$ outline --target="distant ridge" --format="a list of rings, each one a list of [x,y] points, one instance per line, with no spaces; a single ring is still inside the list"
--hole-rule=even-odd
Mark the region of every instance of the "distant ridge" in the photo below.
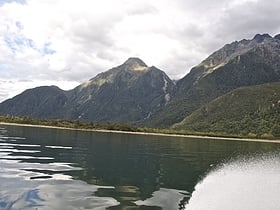
[[[149,118],[152,114],[160,109],[170,101],[174,91],[175,85],[165,73],[155,67],[148,67],[140,58],[129,58],[125,63],[100,74],[70,91],[63,91],[56,87],[40,87],[28,90],[17,96],[0,104],[0,114],[4,114],[25,116],[25,115],[37,118],[53,118],[76,119],[96,122],[127,123],[133,124],[141,122]]]
[[[222,104],[236,104],[236,110],[241,113],[246,110],[243,106],[247,99],[251,100],[251,108],[255,108],[254,100],[259,100],[256,94],[265,92],[267,97],[276,100],[272,95],[278,87],[277,82],[280,82],[280,34],[273,37],[268,34],[256,34],[252,40],[245,39],[227,44],[209,56],[199,64],[191,69],[190,73],[175,83],[162,71],[153,66],[149,67],[139,58],[130,58],[120,65],[102,73],[69,91],[64,91],[56,87],[43,87],[27,90],[13,98],[0,103],[0,115],[7,115],[31,116],[37,118],[56,118],[80,120],[95,122],[123,123],[141,126],[158,127],[177,129],[186,129],[213,132],[223,132],[211,126],[208,120],[214,117],[205,118],[205,127],[201,115],[204,106],[210,106],[212,110],[216,110],[215,116],[226,113],[213,108]],[[228,94],[233,93],[238,95],[242,91],[244,100],[240,101],[240,107]],[[268,112],[264,115],[258,115],[258,119],[262,119],[273,123],[278,123],[277,119],[273,121],[267,120]],[[253,117],[247,122],[248,128],[252,125],[251,121],[258,121]],[[258,129],[272,136],[273,130],[266,130]],[[222,120],[221,115],[213,125],[219,125]],[[233,117],[229,116],[229,121],[235,121]],[[278,119],[279,111],[274,112]],[[224,132],[233,132],[225,128]],[[193,119],[197,120],[200,124],[195,123]]]
[[[241,87],[280,81],[280,35],[277,35],[273,38],[267,34],[262,35],[258,34],[251,40],[244,39],[240,41],[236,41],[226,45],[212,54],[198,65],[191,69],[190,73],[183,78],[177,81],[177,90],[172,101],[157,114],[150,119],[148,123],[153,126],[167,127],[179,122],[206,103],[235,89]]]

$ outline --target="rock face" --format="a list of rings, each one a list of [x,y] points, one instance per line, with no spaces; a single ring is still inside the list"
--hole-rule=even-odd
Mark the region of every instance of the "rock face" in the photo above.
[[[123,64],[110,70],[100,74],[72,90],[65,92],[57,88],[51,87],[42,87],[29,90],[19,95],[14,98],[4,102],[0,106],[0,114],[25,115],[42,118],[55,118],[78,119],[99,122],[107,122],[130,123],[130,124],[139,123],[149,118],[152,114],[168,104],[175,88],[174,84],[164,72],[154,67],[148,67],[143,61],[138,58],[130,58]]]
[[[274,36],[275,39],[279,39],[280,41],[280,34],[278,34]]]
[[[177,82],[177,91],[172,101],[157,114],[152,117],[148,122],[150,125],[166,127],[179,122],[189,115],[195,110],[199,108],[203,105],[220,96],[239,87],[255,85],[271,82],[275,82],[280,81],[280,41],[277,37],[273,38],[267,34],[262,35],[257,35],[251,40],[243,40],[234,42],[225,46],[211,55],[197,66],[192,69],[186,76]]]
[[[134,123],[139,123],[148,118],[155,112],[159,110],[168,103],[175,87],[173,83],[164,72],[154,67],[148,67],[144,62],[137,58],[130,58],[123,64],[106,72],[102,73],[71,91],[70,104],[70,118],[74,119],[79,118],[99,122],[111,122]]]

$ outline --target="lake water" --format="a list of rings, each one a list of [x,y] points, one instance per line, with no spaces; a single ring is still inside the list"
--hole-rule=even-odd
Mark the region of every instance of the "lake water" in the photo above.
[[[11,126],[0,126],[0,209],[56,209],[60,210],[83,209],[107,209],[120,210],[143,209],[188,210],[261,209],[280,209],[280,144],[199,139],[103,133]]]

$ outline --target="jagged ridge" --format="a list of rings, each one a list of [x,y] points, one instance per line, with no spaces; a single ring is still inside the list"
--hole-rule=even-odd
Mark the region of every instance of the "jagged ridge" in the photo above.
[[[54,87],[42,87],[29,90],[11,99],[0,104],[0,114],[21,115],[26,115],[38,118],[61,118],[86,120],[96,122],[109,122],[128,123],[132,124],[139,123],[149,118],[152,114],[160,109],[168,103],[174,90],[175,86],[166,74],[155,67],[148,67],[143,61],[138,58],[129,58],[125,63],[100,74],[70,91],[63,91],[57,88],[54,91]],[[38,97],[34,97],[34,95],[41,95],[46,98]]]
[[[225,94],[239,87],[250,86],[272,82],[280,81],[280,34],[273,37],[267,34],[258,34],[251,40],[246,40],[236,41],[225,46],[212,54],[198,65],[191,70],[190,73],[180,80],[175,85],[164,72],[153,66],[149,68],[140,58],[130,58],[121,65],[100,74],[70,91],[63,91],[57,88],[51,87],[43,87],[26,91],[24,93],[17,96],[0,104],[0,114],[25,115],[40,118],[55,118],[78,119],[96,122],[113,122],[146,125],[158,127],[167,127],[180,122],[194,111],[216,98]],[[44,96],[35,97],[38,92]]]
[[[271,82],[276,82],[280,80],[280,40],[278,39],[279,35],[277,35],[273,38],[266,34],[262,35],[257,35],[251,40],[242,40],[238,42],[236,41],[225,46],[212,54],[198,65],[191,70],[186,76],[177,82],[177,91],[171,102],[158,113],[151,118],[148,123],[153,126],[158,126],[165,127],[181,121],[195,110],[199,108],[203,105],[220,96],[239,87],[255,85]]]

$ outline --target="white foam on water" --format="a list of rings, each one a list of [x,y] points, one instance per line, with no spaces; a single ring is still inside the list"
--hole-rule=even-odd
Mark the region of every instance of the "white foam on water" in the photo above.
[[[186,208],[186,210],[225,210],[223,209],[232,210],[253,210],[276,209],[280,209],[280,202],[279,198],[280,192],[280,154],[276,155],[273,155],[250,158],[245,158],[226,163],[209,173],[201,182],[197,184]]]

